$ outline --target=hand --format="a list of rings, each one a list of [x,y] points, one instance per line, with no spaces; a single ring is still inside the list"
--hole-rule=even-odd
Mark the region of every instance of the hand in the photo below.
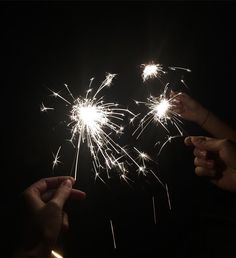
[[[203,107],[203,106],[188,95],[184,93],[178,93],[172,92],[170,96],[173,99],[171,103],[172,103],[172,110],[178,114],[183,118],[190,121],[194,122],[200,125],[202,125],[207,118],[208,114],[209,114],[208,110]]]
[[[68,198],[73,198],[79,200],[85,199],[85,193],[71,188],[75,181],[72,177],[64,176],[61,177],[55,177],[42,179],[32,185],[23,192],[23,198],[31,215],[31,220],[29,220],[29,228],[26,234],[26,241],[22,257],[49,257],[52,249],[56,242],[61,231],[69,228],[68,215],[63,210],[64,205]]]
[[[220,188],[227,191],[236,192],[236,144],[228,140],[211,138],[200,136],[191,136],[185,138],[185,145],[194,147],[194,154],[195,156],[194,163],[196,167],[194,172],[199,176],[206,176],[210,178],[211,182]]]

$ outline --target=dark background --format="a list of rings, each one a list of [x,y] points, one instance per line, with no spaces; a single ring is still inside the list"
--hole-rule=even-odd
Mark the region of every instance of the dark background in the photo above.
[[[131,99],[143,99],[151,94],[157,94],[161,83],[157,80],[148,82],[144,85],[141,79],[140,64],[156,61],[166,65],[189,67],[193,72],[184,76],[189,88],[187,92],[234,127],[235,125],[234,65],[235,57],[235,4],[231,2],[94,2],[2,2],[0,6],[1,28],[1,126],[2,188],[1,203],[3,247],[1,251],[7,257],[16,247],[20,239],[21,226],[18,203],[20,194],[24,189],[39,178],[51,176],[52,152],[56,152],[58,146],[65,143],[60,115],[49,112],[45,114],[40,112],[40,102],[50,103],[48,88],[60,91],[66,82],[75,95],[82,95],[86,89],[90,78],[95,77],[94,87],[103,80],[106,71],[119,74],[112,87],[105,91],[106,98],[138,111]],[[153,177],[137,177],[130,187],[115,176],[105,185],[99,181],[95,182],[88,153],[85,147],[82,152],[77,187],[87,192],[87,200],[80,204],[71,201],[67,208],[70,214],[71,230],[57,245],[66,257],[221,257],[234,257],[232,253],[235,236],[235,195],[217,189],[206,180],[195,176],[191,151],[184,146],[182,137],[169,143],[158,158],[152,144],[159,140],[164,140],[165,134],[161,128],[151,126],[140,139],[139,144],[146,151],[151,152],[158,163],[156,170],[163,181],[168,183],[173,210],[169,210],[165,192]],[[186,122],[184,128],[188,134],[205,134],[196,125]],[[54,174],[68,174],[71,165],[62,157],[63,164],[56,170]],[[171,73],[170,78],[176,90],[187,90],[177,83],[181,74]],[[113,249],[109,219],[113,220],[117,244],[117,250]],[[156,197],[157,226],[153,223],[152,196]],[[132,142],[129,134],[133,129],[128,128],[126,140],[123,136],[120,143]],[[65,152],[65,157],[71,155]]]

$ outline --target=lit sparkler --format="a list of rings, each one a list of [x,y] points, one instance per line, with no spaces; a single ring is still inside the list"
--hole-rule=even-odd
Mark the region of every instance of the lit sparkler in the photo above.
[[[113,138],[113,134],[119,135],[123,132],[124,128],[120,123],[124,120],[125,113],[135,117],[135,115],[128,109],[121,108],[119,104],[107,102],[109,103],[104,102],[103,97],[97,97],[102,89],[111,85],[113,78],[117,75],[108,73],[105,79],[98,88],[96,92],[92,94],[93,89],[91,87],[94,78],[90,79],[89,89],[88,89],[85,97],[81,97],[75,98],[69,89],[68,85],[64,84],[72,101],[64,97],[59,93],[52,91],[52,96],[59,98],[65,102],[71,108],[70,113],[70,121],[68,125],[71,130],[71,136],[70,141],[76,147],[75,161],[73,171],[74,178],[76,179],[78,170],[80,148],[82,143],[86,142],[91,154],[93,167],[95,171],[95,178],[101,178],[99,175],[100,169],[106,169],[109,178],[108,170],[113,169],[118,170],[121,178],[128,182],[128,176],[127,178],[128,168],[127,170],[128,163],[125,158],[125,157],[131,160],[133,165],[137,166],[137,172],[142,168],[129,153],[125,148],[120,146]],[[53,162],[53,168],[58,162],[58,156],[60,149],[59,149]]]
[[[166,126],[168,122],[172,123],[177,129],[182,136],[182,131],[180,125],[183,122],[178,118],[180,118],[179,114],[174,111],[173,108],[174,104],[173,101],[175,98],[179,93],[176,94],[171,97],[168,98],[167,93],[168,88],[168,84],[166,84],[164,91],[159,97],[155,97],[151,96],[147,98],[147,102],[137,101],[136,100],[136,104],[140,104],[141,103],[145,105],[149,108],[149,112],[141,119],[139,124],[137,128],[134,132],[133,135],[137,132],[139,131],[137,138],[138,139],[143,132],[151,122],[157,122],[157,124],[161,124],[164,129],[169,133],[167,126]]]
[[[177,67],[172,66],[174,67],[169,66],[169,67],[165,69],[163,65],[158,63],[156,64],[152,62],[153,63],[147,64],[142,64],[141,67],[143,67],[142,77],[144,82],[149,79],[158,78],[160,79],[163,74],[167,74],[167,70],[173,70],[171,71],[182,70],[187,72],[191,72],[191,70],[187,68],[181,67],[175,66]]]
[[[142,64],[141,67],[144,67],[142,74],[142,77],[144,82],[149,79],[158,77],[159,78],[162,76],[160,75],[167,73],[163,70],[163,66],[160,64],[150,63],[152,64]]]

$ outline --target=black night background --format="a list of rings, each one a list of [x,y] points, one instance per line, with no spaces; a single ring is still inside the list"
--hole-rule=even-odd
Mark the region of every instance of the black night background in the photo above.
[[[236,127],[235,114],[235,12],[236,8],[234,2],[164,2],[146,1],[108,2],[104,1],[86,2],[21,2],[0,2],[1,62],[1,186],[1,245],[1,257],[7,257],[16,248],[20,238],[21,226],[19,201],[21,192],[32,183],[41,178],[52,176],[52,154],[65,140],[59,115],[52,112],[44,113],[40,112],[41,102],[53,103],[48,88],[60,91],[66,82],[75,95],[83,95],[91,77],[95,77],[94,88],[103,80],[106,72],[119,74],[111,87],[103,92],[105,98],[119,103],[138,112],[139,107],[135,106],[132,99],[144,99],[151,94],[158,94],[159,84],[158,79],[142,84],[140,64],[156,61],[167,66],[180,66],[190,68],[192,72],[184,75],[189,89],[175,83],[180,78],[174,73],[170,75],[173,89],[185,91],[196,99],[232,126]],[[69,202],[66,208],[70,216],[70,231],[58,241],[58,248],[65,257],[198,257],[236,257],[230,253],[234,252],[236,223],[235,195],[218,189],[206,179],[196,177],[194,171],[192,151],[183,144],[183,138],[178,138],[167,145],[158,158],[153,146],[157,139],[164,140],[165,130],[152,125],[140,139],[138,145],[151,153],[158,163],[158,175],[168,184],[173,210],[169,210],[166,194],[154,177],[136,177],[134,182],[129,186],[114,175],[105,186],[99,179],[95,182],[88,151],[84,145],[81,153],[78,177],[75,187],[87,192],[87,198],[83,203]],[[62,164],[54,171],[55,175],[68,175],[71,166],[65,159],[74,153],[70,152],[61,157]],[[208,135],[197,126],[185,121],[183,127],[189,135]],[[133,128],[131,124],[126,130],[128,136],[122,136],[120,140],[123,145],[136,142],[130,136]],[[113,249],[112,237],[109,220],[112,219],[116,236],[117,250]],[[157,225],[153,222],[152,195],[156,198]]]

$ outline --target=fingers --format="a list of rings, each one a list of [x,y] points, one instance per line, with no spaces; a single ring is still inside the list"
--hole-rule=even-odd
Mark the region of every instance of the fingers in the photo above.
[[[187,97],[187,96],[188,95],[183,92],[178,92],[171,90],[170,95],[171,98],[181,100]]]
[[[194,148],[193,154],[197,157],[202,159],[206,159],[207,157],[207,151],[199,149],[200,148]]]
[[[195,172],[197,176],[206,177],[210,177],[214,178],[216,175],[216,171],[212,169],[208,169],[203,167],[196,167],[195,170]]]
[[[67,179],[61,183],[59,187],[55,192],[53,197],[52,197],[51,201],[55,203],[61,208],[63,208],[64,204],[69,197],[70,197],[77,200],[81,200],[85,199],[86,195],[85,193],[81,191],[76,189],[72,189],[72,187],[74,180],[72,183],[71,179]]]
[[[198,148],[203,149],[203,143],[204,141],[215,140],[215,139],[203,136],[189,136],[184,139],[184,143],[188,146],[194,146]]]
[[[204,150],[208,151],[217,152],[221,150],[224,144],[225,140],[220,139],[216,139],[202,136],[190,136],[185,138],[185,144],[188,145],[193,145],[198,148]]]
[[[76,189],[72,189],[70,194],[70,198],[77,200],[84,200],[86,197],[86,193],[82,191]]]
[[[213,177],[216,175],[216,171],[214,169],[214,160],[207,160],[206,155],[207,154],[206,152],[201,150],[195,147],[194,152],[195,157],[194,162],[195,167],[196,165],[195,172],[197,176],[202,176]]]
[[[197,167],[202,167],[206,169],[213,169],[214,167],[214,161],[212,160],[200,159],[202,158],[195,157],[194,161],[194,165]]]
[[[72,189],[70,193],[69,199],[70,197],[70,199],[79,200],[84,200],[86,197],[86,193],[82,191],[76,189]],[[42,201],[46,203],[46,202],[50,201],[53,197],[56,191],[56,189],[51,189],[53,190],[49,190],[42,194],[41,197]]]
[[[75,182],[74,178],[73,178],[69,176],[61,176],[59,177],[44,178],[36,182],[29,187],[24,191],[23,195],[26,201],[31,208],[32,210],[36,210],[44,206],[45,203],[44,202],[41,196],[47,191],[49,191],[49,192],[46,197],[47,198],[48,198],[53,195],[50,192],[51,189],[54,188],[58,187],[61,183],[67,179],[70,179],[73,184]]]
[[[56,191],[56,189],[51,189],[53,190],[49,190],[42,194],[41,197],[42,201],[46,203],[47,202],[51,200],[54,195]]]
[[[189,146],[193,146],[192,139],[191,141],[191,136],[187,137],[184,139],[184,141],[185,145]]]
[[[180,97],[183,93],[179,92],[180,93],[176,93],[172,91],[170,94],[171,108],[170,106],[171,110],[173,110],[175,113],[180,114],[184,111],[184,109],[183,104]]]
[[[34,189],[35,192],[42,193],[49,189],[57,188],[61,183],[67,179],[70,179],[73,184],[75,181],[73,177],[67,176],[58,176],[60,177],[56,177],[44,178],[38,181],[30,186],[31,189]]]
[[[52,199],[51,198],[51,202],[53,202],[57,204],[59,208],[63,209],[64,204],[69,197],[72,189],[72,181],[70,179],[66,179],[66,180],[62,182],[58,189],[56,191]]]
[[[68,216],[66,212],[63,212],[62,219],[62,229],[64,232],[68,230],[69,228],[69,221]]]
[[[191,137],[186,137],[184,141],[187,146],[193,146],[195,147],[193,153],[195,157],[194,162],[196,175],[201,176],[205,176],[215,178],[217,175],[217,163],[216,165],[217,160],[209,159],[212,154],[218,150],[222,143],[222,140],[215,139],[207,137],[201,136],[189,136]]]

